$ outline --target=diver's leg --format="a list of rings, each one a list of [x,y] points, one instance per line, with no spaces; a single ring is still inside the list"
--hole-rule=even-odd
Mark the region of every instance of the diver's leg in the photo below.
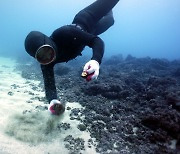
[[[78,24],[82,26],[86,31],[91,32],[94,27],[98,22],[101,18],[110,12],[115,5],[120,1],[118,0],[100,0],[96,1],[84,9],[79,12],[75,17],[72,23],[74,24]]]
[[[101,18],[94,28],[94,31],[92,33],[95,35],[100,35],[101,34],[111,27],[114,23],[114,19],[112,9],[111,11],[102,18]]]

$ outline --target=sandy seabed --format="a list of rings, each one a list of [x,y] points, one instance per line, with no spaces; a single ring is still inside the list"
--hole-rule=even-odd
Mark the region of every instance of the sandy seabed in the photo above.
[[[0,154],[42,154],[71,153],[66,146],[69,146],[68,142],[68,138],[84,139],[83,140],[85,146],[81,148],[84,148],[83,153],[95,153],[95,144],[89,144],[90,135],[88,131],[81,131],[76,127],[81,123],[76,120],[70,120],[70,116],[71,109],[80,109],[82,108],[79,103],[72,103],[68,102],[66,105],[69,109],[60,117],[56,116],[52,116],[47,110],[47,105],[43,101],[38,99],[39,98],[44,97],[44,93],[39,86],[39,81],[27,80],[21,77],[21,72],[15,70],[16,64],[14,60],[7,58],[0,57],[0,105],[1,103],[0,112]],[[82,149],[78,149],[78,153],[80,153]],[[72,127],[67,127],[69,123]]]

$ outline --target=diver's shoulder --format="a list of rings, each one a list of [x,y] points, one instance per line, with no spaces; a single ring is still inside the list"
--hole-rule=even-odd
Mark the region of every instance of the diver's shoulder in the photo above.
[[[72,25],[65,25],[63,26],[59,28],[57,28],[61,31],[66,31],[70,30],[74,28]]]
[[[65,25],[65,26],[60,27],[53,31],[52,35],[62,34],[66,34],[70,32],[71,27],[69,25]]]

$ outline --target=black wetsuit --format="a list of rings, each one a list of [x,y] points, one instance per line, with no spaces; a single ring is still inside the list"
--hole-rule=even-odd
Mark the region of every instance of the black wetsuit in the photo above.
[[[80,55],[85,46],[89,46],[93,51],[93,55],[91,59],[98,61],[100,63],[103,56],[104,50],[104,43],[97,35],[102,33],[108,29],[113,23],[113,18],[110,13],[113,7],[117,4],[119,0],[97,0],[92,4],[87,7],[78,13],[75,17],[71,25],[67,25],[59,28],[54,31],[50,37],[48,37],[43,34],[36,32],[31,35],[37,35],[37,40],[30,37],[26,38],[25,45],[27,51],[30,55],[34,57],[36,49],[44,44],[49,44],[53,46],[57,52],[56,53],[56,59],[53,63],[46,65],[41,65],[44,81],[46,96],[49,102],[53,99],[57,99],[57,95],[55,83],[54,72],[53,68],[56,63],[66,62]],[[44,39],[41,39],[42,34]]]
[[[93,49],[93,55],[91,59],[96,60],[100,63],[103,55],[104,49],[103,41],[98,37],[94,35],[88,33],[72,25],[68,25],[60,28],[54,31],[50,38],[55,42],[57,50],[62,52],[58,52],[57,55],[56,59],[53,63],[46,65],[41,65],[44,81],[46,96],[49,102],[50,101],[57,98],[57,96],[55,84],[54,73],[53,69],[55,64],[58,63],[62,62],[66,62],[72,59],[73,59],[79,55],[81,55],[81,53],[85,46],[88,46]]]

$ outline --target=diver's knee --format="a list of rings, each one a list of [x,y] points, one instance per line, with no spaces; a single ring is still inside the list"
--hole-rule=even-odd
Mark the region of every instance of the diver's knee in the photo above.
[[[109,21],[109,25],[112,25],[110,26],[114,25],[115,22],[112,10],[107,13],[106,17]]]
[[[115,22],[114,18],[111,18],[110,23],[109,21],[111,27],[112,26],[113,26]]]

